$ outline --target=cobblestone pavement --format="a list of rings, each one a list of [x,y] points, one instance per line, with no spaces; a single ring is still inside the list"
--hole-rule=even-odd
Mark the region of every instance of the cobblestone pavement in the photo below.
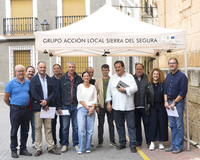
[[[88,154],[78,155],[73,149],[71,139],[71,128],[70,131],[70,141],[69,150],[65,153],[60,154],[62,155],[56,155],[48,154],[47,147],[47,143],[46,145],[44,134],[43,137],[43,154],[39,157],[35,157],[33,156],[29,157],[23,156],[19,156],[19,159],[29,160],[30,159],[46,160],[57,159],[61,160],[68,159],[74,160],[78,159],[85,160],[139,160],[145,159],[146,160],[169,160],[173,159],[182,160],[200,160],[200,150],[190,145],[190,151],[187,151],[186,142],[185,142],[183,151],[179,154],[175,155],[171,153],[160,150],[157,148],[153,151],[149,151],[144,141],[141,147],[137,148],[138,152],[136,153],[131,153],[129,146],[129,143],[127,143],[127,148],[119,151],[114,148],[109,146],[109,138],[107,122],[105,119],[104,136],[104,147],[96,149],[96,146],[98,142],[97,135],[97,118],[95,121],[95,128],[93,138],[93,142],[94,146],[92,148],[92,153]],[[9,108],[3,101],[3,97],[4,96],[0,95],[0,107],[1,105],[0,120],[0,160],[8,160],[12,159],[9,144],[10,146],[10,127],[9,112]],[[27,144],[28,151],[34,154],[35,150],[36,149],[32,148],[30,132]],[[169,147],[171,143],[170,141],[163,143],[165,147]],[[118,136],[116,130],[115,131],[116,142],[118,142]],[[60,151],[60,145],[56,149]],[[126,140],[129,140],[128,135]],[[171,135],[170,130],[169,131],[169,135]],[[171,139],[171,137],[168,138]],[[158,145],[158,143],[155,144]]]

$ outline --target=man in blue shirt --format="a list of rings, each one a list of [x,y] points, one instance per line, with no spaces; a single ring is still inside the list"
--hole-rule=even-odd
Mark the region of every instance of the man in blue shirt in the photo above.
[[[184,142],[184,129],[183,116],[184,104],[184,99],[187,93],[188,85],[188,80],[186,76],[178,69],[178,60],[175,58],[170,58],[168,62],[169,68],[171,72],[167,75],[164,87],[164,91],[165,107],[168,109],[174,110],[175,106],[178,112],[179,116],[180,117],[175,117],[169,116],[169,120],[171,129],[172,139],[172,143],[171,147],[165,150],[167,152],[171,152],[175,154],[180,153],[182,150]]]
[[[28,135],[29,128],[30,112],[30,105],[29,107],[30,102],[29,87],[29,82],[28,80],[24,78],[24,66],[20,65],[15,66],[15,71],[16,77],[7,83],[5,88],[4,101],[9,107],[10,105],[10,115],[11,129],[11,133],[10,138],[11,136],[11,142],[10,147],[12,152],[11,155],[14,158],[18,158],[17,149],[18,144],[17,139],[17,134],[19,126],[21,126],[21,140],[20,151],[20,155],[31,156],[33,155],[26,150],[26,146]]]

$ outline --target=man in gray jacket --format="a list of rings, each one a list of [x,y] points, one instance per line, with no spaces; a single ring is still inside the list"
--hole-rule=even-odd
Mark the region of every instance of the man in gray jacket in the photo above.
[[[144,67],[142,63],[136,63],[135,66],[135,75],[133,75],[134,77],[138,87],[138,91],[134,94],[134,103],[136,108],[135,111],[135,115],[136,133],[136,146],[141,146],[142,144],[142,139],[143,141],[142,134],[141,119],[142,117],[145,133],[147,146],[148,145],[150,144],[149,137],[149,127],[148,116],[145,112],[144,105],[145,85],[146,86],[148,82],[148,77],[145,73],[144,75]]]

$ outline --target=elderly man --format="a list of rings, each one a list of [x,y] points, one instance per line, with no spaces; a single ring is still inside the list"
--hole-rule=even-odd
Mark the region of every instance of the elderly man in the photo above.
[[[74,62],[68,62],[67,64],[67,68],[68,70],[65,75],[64,75],[59,78],[57,91],[56,94],[56,104],[58,112],[58,113],[62,115],[62,138],[62,142],[63,148],[62,146],[61,152],[65,152],[68,150],[69,142],[69,133],[70,119],[72,119],[72,124],[73,132],[72,136],[73,140],[73,146],[74,150],[78,152],[78,134],[77,115],[77,107],[78,103],[77,98],[77,86],[84,81],[82,79],[79,75],[77,75],[75,71],[76,67]],[[68,110],[70,114],[71,115],[63,115],[62,114],[62,110]]]
[[[95,70],[91,67],[89,67],[85,70],[89,73],[90,77],[90,81],[88,82],[93,85],[95,84],[95,79],[93,79],[94,71]]]
[[[51,124],[51,119],[44,119],[40,118],[40,114],[41,108],[45,110],[45,111],[49,110],[49,106],[51,106],[53,97],[54,97],[55,91],[52,80],[46,73],[46,63],[41,61],[38,64],[37,69],[38,73],[31,79],[30,85],[32,100],[32,110],[34,114],[35,122],[35,147],[37,150],[35,154],[36,157],[41,155],[42,153],[42,123],[44,126],[46,140],[48,147],[48,152],[54,154],[59,155],[60,153],[55,150],[55,147],[52,135]]]
[[[31,156],[33,155],[26,150],[26,146],[28,135],[29,127],[30,113],[30,109],[29,105],[30,103],[29,86],[29,82],[28,80],[24,78],[24,66],[20,65],[16,65],[18,66],[15,66],[15,71],[16,77],[7,83],[5,88],[4,101],[9,107],[10,105],[10,114],[11,130],[10,134],[11,142],[10,147],[12,152],[11,155],[14,158],[18,158],[17,149],[16,147],[18,146],[17,139],[17,134],[19,126],[21,126],[21,140],[20,151],[20,155]]]
[[[35,148],[35,128],[34,119],[34,115],[32,111],[31,112],[31,121],[32,135],[31,134],[32,140],[32,147]],[[28,66],[26,69],[26,77],[25,78],[30,81],[33,76],[34,76],[35,72],[35,68],[32,66]],[[30,105],[30,111],[32,109],[31,106],[32,101],[32,97],[31,96]]]
[[[169,68],[171,72],[167,76],[165,82],[164,89],[164,93],[165,107],[168,109],[174,110],[175,106],[177,110],[179,117],[176,117],[168,116],[170,124],[172,137],[172,144],[169,148],[164,151],[168,152],[172,152],[173,154],[177,154],[181,152],[183,147],[184,141],[184,131],[183,114],[184,106],[185,102],[184,99],[187,93],[188,85],[188,80],[184,73],[181,72],[178,68],[178,60],[175,58],[170,58],[168,62]]]
[[[132,75],[131,75],[124,70],[124,65],[123,61],[116,61],[114,64],[115,69],[116,73],[110,79],[107,90],[107,98],[106,96],[107,104],[107,109],[110,113],[113,110],[114,119],[116,124],[117,130],[119,137],[119,141],[120,145],[116,148],[119,150],[126,148],[126,144],[125,123],[125,119],[126,121],[129,135],[131,152],[136,153],[137,152],[136,147],[136,142],[135,140],[136,134],[134,110],[135,109],[133,101],[134,101],[133,95],[137,90],[138,88],[136,83]],[[112,107],[111,104],[111,99],[112,101]]]
[[[144,106],[145,102],[144,96],[145,98],[145,88],[148,82],[148,77],[145,73],[144,75],[144,67],[142,63],[136,63],[135,66],[135,75],[132,76],[135,78],[136,83],[138,87],[138,91],[134,94],[134,103],[136,108],[135,111],[135,115],[136,133],[136,145],[137,147],[142,145],[143,138],[142,137],[142,132],[141,119],[143,120],[144,130],[145,132],[146,142],[148,146],[150,144],[149,135],[149,123],[148,118],[149,120],[149,114],[148,116],[145,112]]]

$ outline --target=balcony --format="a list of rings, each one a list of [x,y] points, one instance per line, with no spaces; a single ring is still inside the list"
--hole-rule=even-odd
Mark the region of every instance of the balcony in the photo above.
[[[64,27],[68,25],[72,24],[88,16],[84,15],[78,15],[76,16],[57,16],[56,19],[56,28],[59,28]]]
[[[3,34],[7,36],[20,36],[29,35],[33,35],[33,33],[37,31],[37,18],[33,17],[24,17],[20,18],[4,18],[3,21]]]

